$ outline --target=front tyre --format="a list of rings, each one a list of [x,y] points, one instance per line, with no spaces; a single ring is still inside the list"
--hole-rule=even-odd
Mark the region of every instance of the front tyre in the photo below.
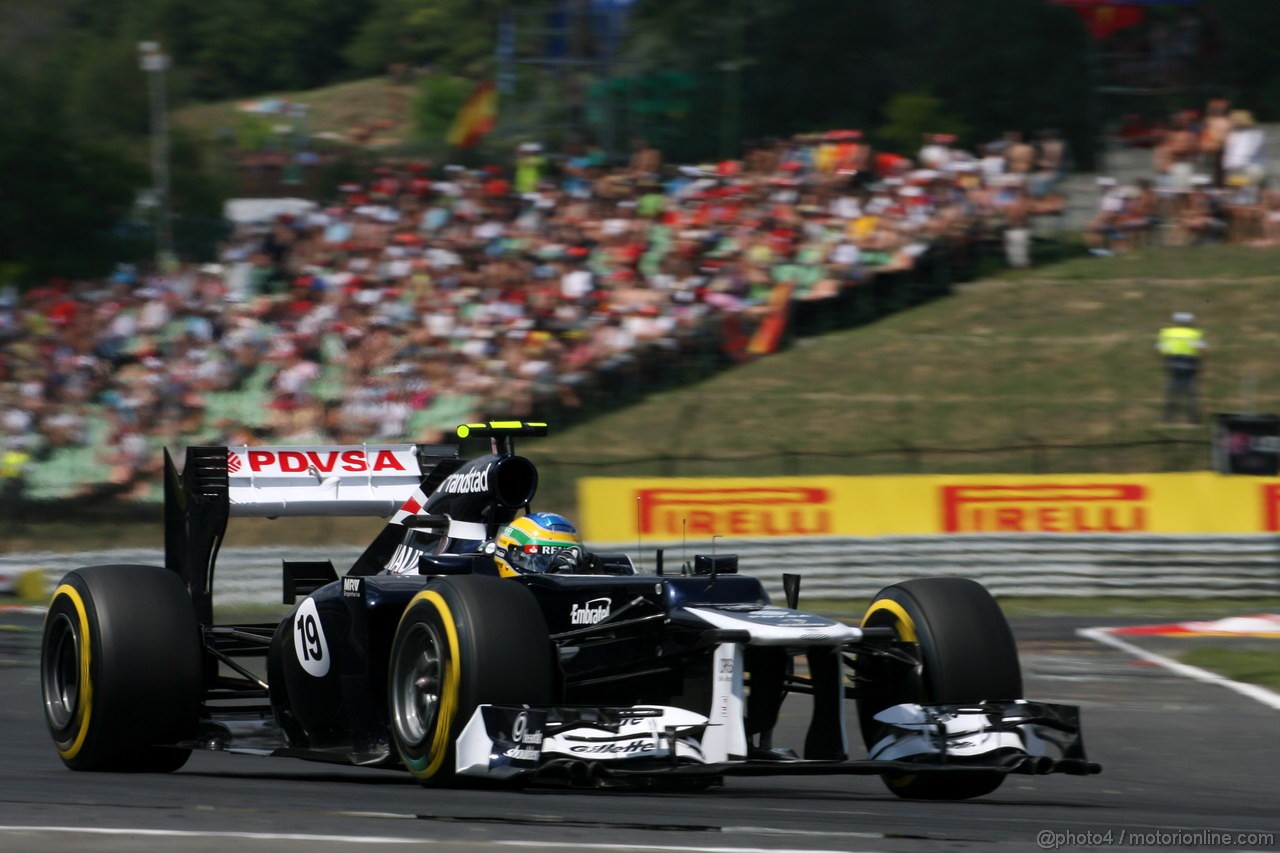
[[[942,704],[1014,700],[1022,697],[1022,684],[1016,645],[1006,619],[995,600],[979,583],[963,578],[946,577],[910,580],[884,588],[869,605],[862,621],[863,627],[893,627],[900,643],[914,644],[919,663],[912,667],[895,660],[860,654],[857,669],[861,684],[857,706],[864,743],[872,748],[878,726],[873,717],[884,709],[901,703]],[[975,771],[928,774],[887,774],[880,777],[895,795],[909,799],[965,799],[984,795],[997,789],[1005,779],[1004,773]]]
[[[188,759],[191,750],[170,746],[196,735],[203,692],[201,636],[187,588],[176,573],[156,566],[112,565],[77,569],[68,574],[54,591],[44,625],[41,658],[41,685],[47,723],[61,760],[72,770],[168,773],[181,767]]]
[[[422,785],[443,785],[455,779],[455,741],[479,705],[546,705],[551,703],[553,681],[551,647],[545,621],[534,597],[523,585],[508,579],[469,575],[435,579],[413,598],[402,616],[393,641],[389,669],[388,700],[392,737],[403,764]]]

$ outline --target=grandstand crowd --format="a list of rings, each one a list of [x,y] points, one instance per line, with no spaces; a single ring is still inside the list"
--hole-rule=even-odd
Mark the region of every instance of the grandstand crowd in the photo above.
[[[154,484],[160,445],[438,440],[444,427],[481,416],[525,417],[546,399],[573,408],[589,383],[608,384],[649,353],[680,354],[717,338],[725,317],[755,325],[791,300],[820,300],[866,284],[878,274],[911,269],[930,247],[996,240],[1012,266],[1028,265],[1032,217],[1060,213],[1067,153],[1052,130],[1028,140],[1013,132],[971,154],[948,135],[931,133],[913,158],[873,150],[857,131],[834,131],[752,144],[742,159],[700,166],[673,166],[641,139],[625,164],[610,166],[600,149],[581,144],[553,157],[534,143],[521,144],[511,164],[477,169],[390,161],[328,203],[244,220],[220,248],[215,262],[148,271],[123,265],[105,281],[64,281],[0,294],[0,431],[4,439],[3,480],[12,491],[30,461],[89,453],[121,494]]]
[[[1151,149],[1151,173],[1129,184],[1107,177],[1099,178],[1098,211],[1084,233],[1094,254],[1107,254],[1149,244],[1182,245],[1226,241],[1264,245],[1280,245],[1280,191],[1266,184],[1266,133],[1249,110],[1233,109],[1226,99],[1211,99],[1203,111],[1185,109],[1172,113],[1167,119],[1149,124],[1130,115],[1117,134],[1127,145]]]

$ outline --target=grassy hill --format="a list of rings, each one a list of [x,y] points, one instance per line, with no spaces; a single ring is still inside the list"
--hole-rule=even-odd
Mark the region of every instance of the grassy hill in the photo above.
[[[353,136],[377,145],[392,145],[406,140],[410,134],[410,105],[416,90],[415,84],[384,77],[374,77],[303,92],[277,92],[267,97],[189,106],[175,111],[172,118],[174,125],[205,139],[215,139],[227,132],[238,134],[260,132],[278,126],[291,126],[290,118],[274,115],[255,116],[240,109],[243,104],[272,98],[307,105],[305,128],[311,134],[337,141],[354,141]]]
[[[695,386],[664,394],[541,441],[525,441],[520,448],[543,467],[545,503],[570,505],[569,482],[578,475],[674,474],[688,476],[722,474],[1052,471],[1152,471],[1208,467],[1207,427],[1160,424],[1164,377],[1153,339],[1173,311],[1194,311],[1210,342],[1201,400],[1204,411],[1280,411],[1280,250],[1209,246],[1150,250],[1109,258],[1084,257],[1016,274],[1005,274],[960,287],[953,296],[860,328],[797,341],[790,351],[724,373]]]

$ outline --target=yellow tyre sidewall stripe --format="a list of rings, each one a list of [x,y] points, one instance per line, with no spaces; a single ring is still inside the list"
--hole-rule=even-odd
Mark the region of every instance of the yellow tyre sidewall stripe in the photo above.
[[[63,596],[70,600],[76,612],[79,624],[80,669],[79,674],[79,694],[76,706],[75,716],[72,722],[75,732],[75,737],[70,746],[64,748],[61,742],[54,741],[61,757],[66,760],[72,760],[77,756],[83,747],[89,728],[92,706],[92,684],[90,676],[91,653],[90,631],[86,607],[78,589],[68,584],[61,584],[56,588],[51,601],[56,604],[58,597]]]
[[[891,599],[880,599],[873,602],[865,613],[861,624],[865,627],[875,613],[883,611],[893,616],[895,629],[901,641],[918,643],[918,636],[915,622],[900,603]],[[917,779],[917,774],[886,775],[882,776],[886,783],[895,788],[903,788],[913,783]]]
[[[865,627],[871,619],[872,615],[880,611],[886,611],[894,617],[895,627],[901,641],[910,642],[918,642],[918,634],[914,621],[901,604],[891,599],[878,599],[871,604],[863,618],[861,624]]]
[[[444,675],[439,706],[429,749],[430,762],[424,770],[419,772],[409,767],[415,778],[430,779],[438,773],[448,751],[451,721],[457,710],[460,678],[460,660],[459,643],[453,615],[450,608],[442,596],[434,590],[424,590],[413,598],[406,609],[406,615],[420,601],[426,601],[438,612],[444,626],[448,648],[448,661],[444,663]]]

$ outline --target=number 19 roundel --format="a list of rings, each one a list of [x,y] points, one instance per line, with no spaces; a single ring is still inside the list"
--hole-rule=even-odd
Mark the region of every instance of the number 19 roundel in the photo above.
[[[298,661],[308,674],[315,677],[323,677],[329,672],[330,657],[317,609],[313,600],[309,598],[304,600],[293,616],[294,628],[293,632],[295,649]]]

